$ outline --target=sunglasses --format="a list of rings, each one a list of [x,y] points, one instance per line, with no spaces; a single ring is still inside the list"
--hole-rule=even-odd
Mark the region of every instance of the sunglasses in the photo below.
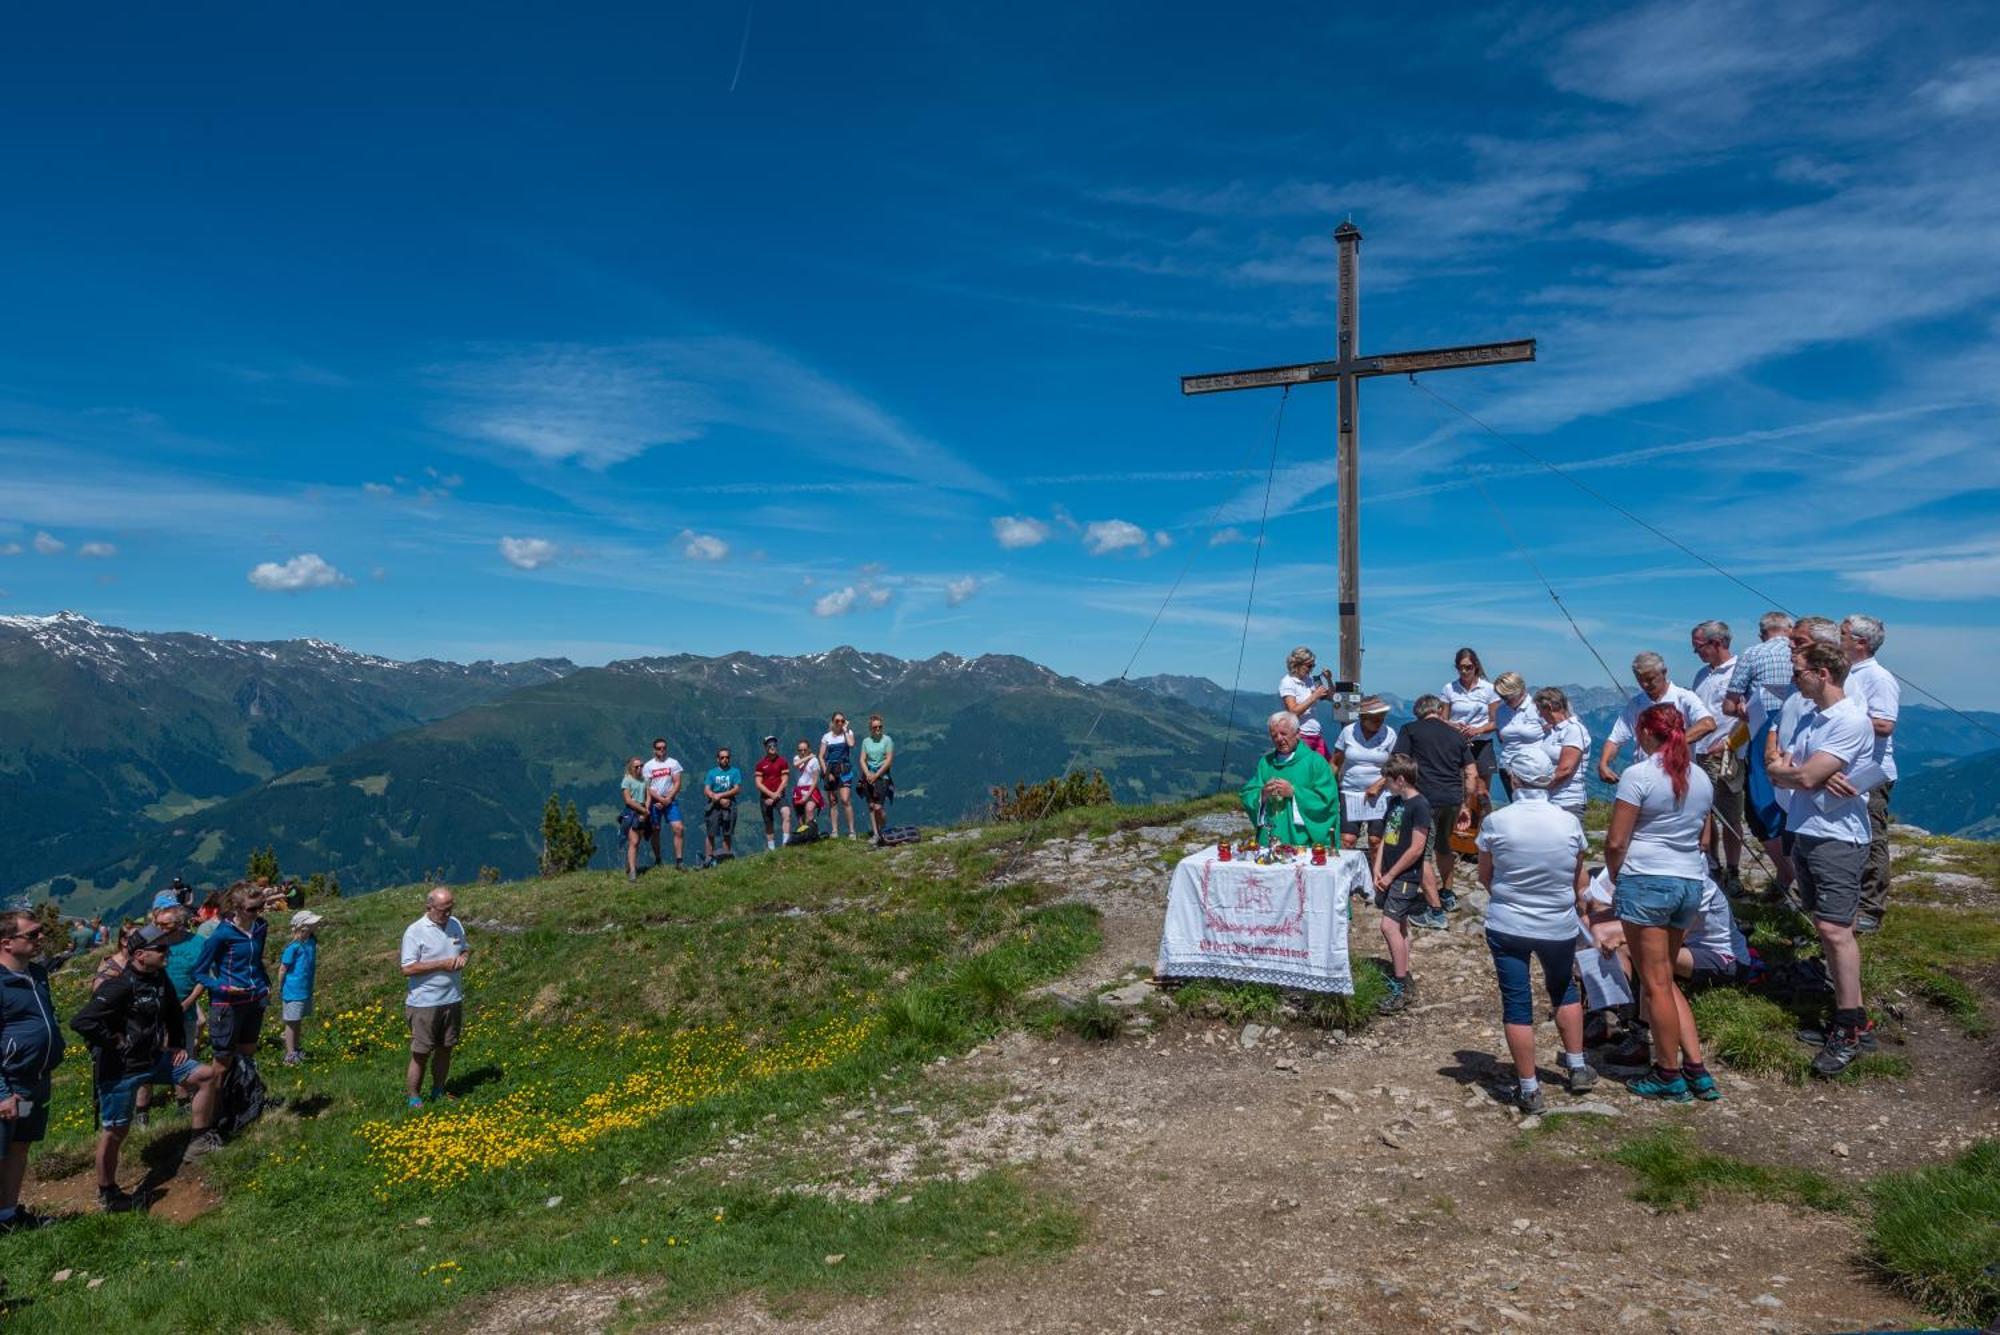
[[[0,939],[11,940],[26,939],[30,940],[43,938],[46,933],[46,927],[38,926],[28,931],[11,934]]]

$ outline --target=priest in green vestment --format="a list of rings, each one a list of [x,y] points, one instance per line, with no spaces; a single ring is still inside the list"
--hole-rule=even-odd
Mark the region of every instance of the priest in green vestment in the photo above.
[[[1287,711],[1271,715],[1268,726],[1273,749],[1261,757],[1254,773],[1241,790],[1242,804],[1266,843],[1283,843],[1299,847],[1318,845],[1338,848],[1340,811],[1339,784],[1328,762],[1311,748],[1299,745],[1299,720]]]

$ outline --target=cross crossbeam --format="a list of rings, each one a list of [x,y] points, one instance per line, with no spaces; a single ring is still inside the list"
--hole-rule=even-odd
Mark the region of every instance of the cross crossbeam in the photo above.
[[[1332,381],[1338,386],[1337,488],[1337,534],[1339,597],[1339,679],[1335,683],[1334,710],[1344,720],[1351,720],[1359,700],[1362,648],[1359,609],[1359,551],[1358,382],[1372,377],[1531,361],[1535,360],[1536,340],[1529,339],[1364,356],[1358,354],[1358,253],[1361,231],[1349,220],[1333,233],[1338,249],[1337,286],[1337,353],[1333,360],[1180,377],[1182,393],[1187,396]]]

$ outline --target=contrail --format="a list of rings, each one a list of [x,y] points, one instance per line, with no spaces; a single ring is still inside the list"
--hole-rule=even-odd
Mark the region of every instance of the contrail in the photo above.
[[[754,17],[754,0],[746,10],[746,20],[739,51],[738,59],[729,89],[732,94],[735,90],[741,75],[749,41],[752,21]]]

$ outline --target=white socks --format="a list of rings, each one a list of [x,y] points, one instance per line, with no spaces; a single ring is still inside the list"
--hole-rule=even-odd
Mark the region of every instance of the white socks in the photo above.
[[[1518,1077],[1520,1094],[1525,1095],[1531,1095],[1539,1089],[1539,1077],[1532,1075]]]
[[[1561,1054],[1561,1063],[1566,1069],[1576,1069],[1584,1067],[1586,1063],[1585,1053],[1579,1052],[1575,1053],[1565,1052]]]

